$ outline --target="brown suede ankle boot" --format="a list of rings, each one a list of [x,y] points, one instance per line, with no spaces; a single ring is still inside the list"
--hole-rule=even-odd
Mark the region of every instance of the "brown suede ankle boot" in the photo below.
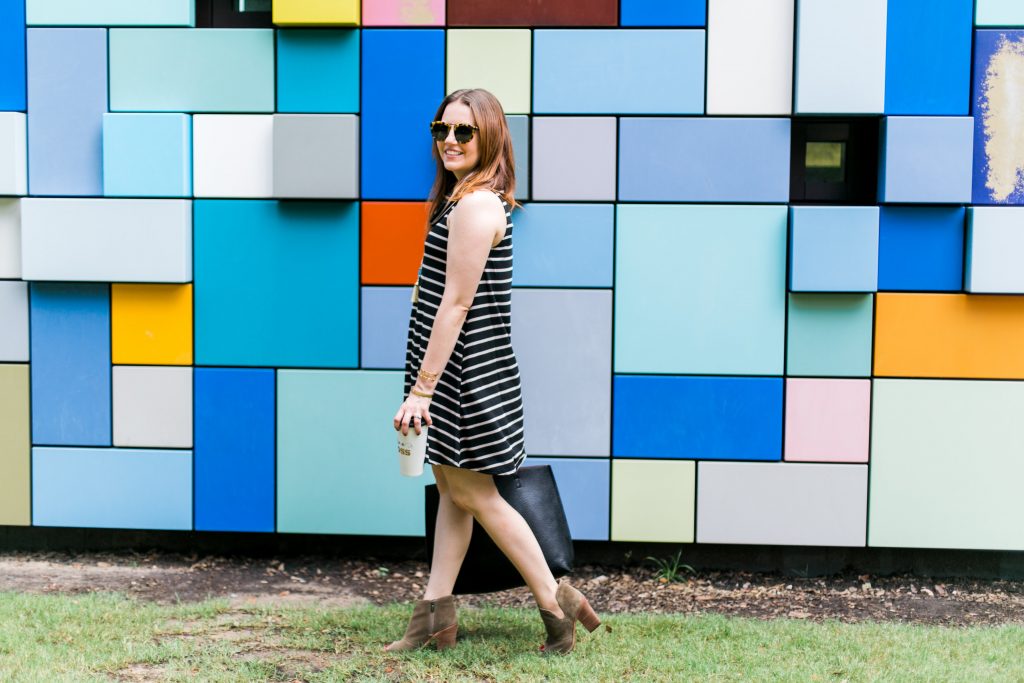
[[[579,620],[589,632],[593,632],[601,623],[597,615],[581,592],[562,579],[559,583],[556,592],[556,600],[564,614],[563,618],[556,617],[554,613],[544,608],[539,609],[547,634],[547,640],[540,650],[545,654],[565,654],[571,652],[575,645],[576,637],[575,621]]]
[[[412,616],[402,639],[385,646],[385,651],[397,651],[417,649],[424,647],[433,639],[439,651],[455,645],[457,629],[457,616],[454,596],[450,594],[436,599],[421,599],[415,603]]]

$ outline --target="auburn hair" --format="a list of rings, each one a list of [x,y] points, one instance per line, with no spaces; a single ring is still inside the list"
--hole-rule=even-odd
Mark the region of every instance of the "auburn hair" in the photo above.
[[[430,226],[445,208],[467,194],[479,189],[492,189],[500,194],[513,210],[517,205],[514,199],[515,184],[514,159],[512,140],[501,104],[491,92],[480,88],[456,90],[445,97],[440,104],[432,121],[441,120],[445,109],[451,102],[459,102],[469,107],[479,130],[475,132],[479,154],[478,164],[459,181],[453,172],[446,170],[436,141],[431,141],[432,155],[436,164],[436,176],[429,195],[428,221],[425,232],[429,232]]]

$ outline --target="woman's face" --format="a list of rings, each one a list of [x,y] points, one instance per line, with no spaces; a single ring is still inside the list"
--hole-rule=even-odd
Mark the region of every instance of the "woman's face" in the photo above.
[[[477,165],[479,158],[479,131],[475,131],[472,139],[465,143],[460,143],[455,140],[454,128],[450,127],[446,141],[435,143],[445,168],[450,171],[460,180]],[[477,125],[470,107],[460,102],[453,102],[448,104],[444,110],[441,120],[449,124],[462,123]]]

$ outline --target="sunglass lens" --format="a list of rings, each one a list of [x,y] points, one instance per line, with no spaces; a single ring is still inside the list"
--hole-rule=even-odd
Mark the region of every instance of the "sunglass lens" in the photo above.
[[[474,133],[472,126],[463,124],[455,125],[455,140],[461,144],[466,143],[472,139]]]
[[[443,141],[446,139],[448,131],[448,126],[442,122],[431,123],[431,132],[434,139],[438,141]]]

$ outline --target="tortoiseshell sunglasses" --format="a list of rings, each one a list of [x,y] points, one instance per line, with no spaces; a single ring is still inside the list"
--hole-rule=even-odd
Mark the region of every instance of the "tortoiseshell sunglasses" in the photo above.
[[[446,140],[450,129],[454,127],[454,133],[455,139],[459,144],[464,144],[470,141],[475,133],[480,128],[467,123],[458,123],[450,124],[443,121],[431,121],[430,128],[433,139],[437,141],[442,142]]]

